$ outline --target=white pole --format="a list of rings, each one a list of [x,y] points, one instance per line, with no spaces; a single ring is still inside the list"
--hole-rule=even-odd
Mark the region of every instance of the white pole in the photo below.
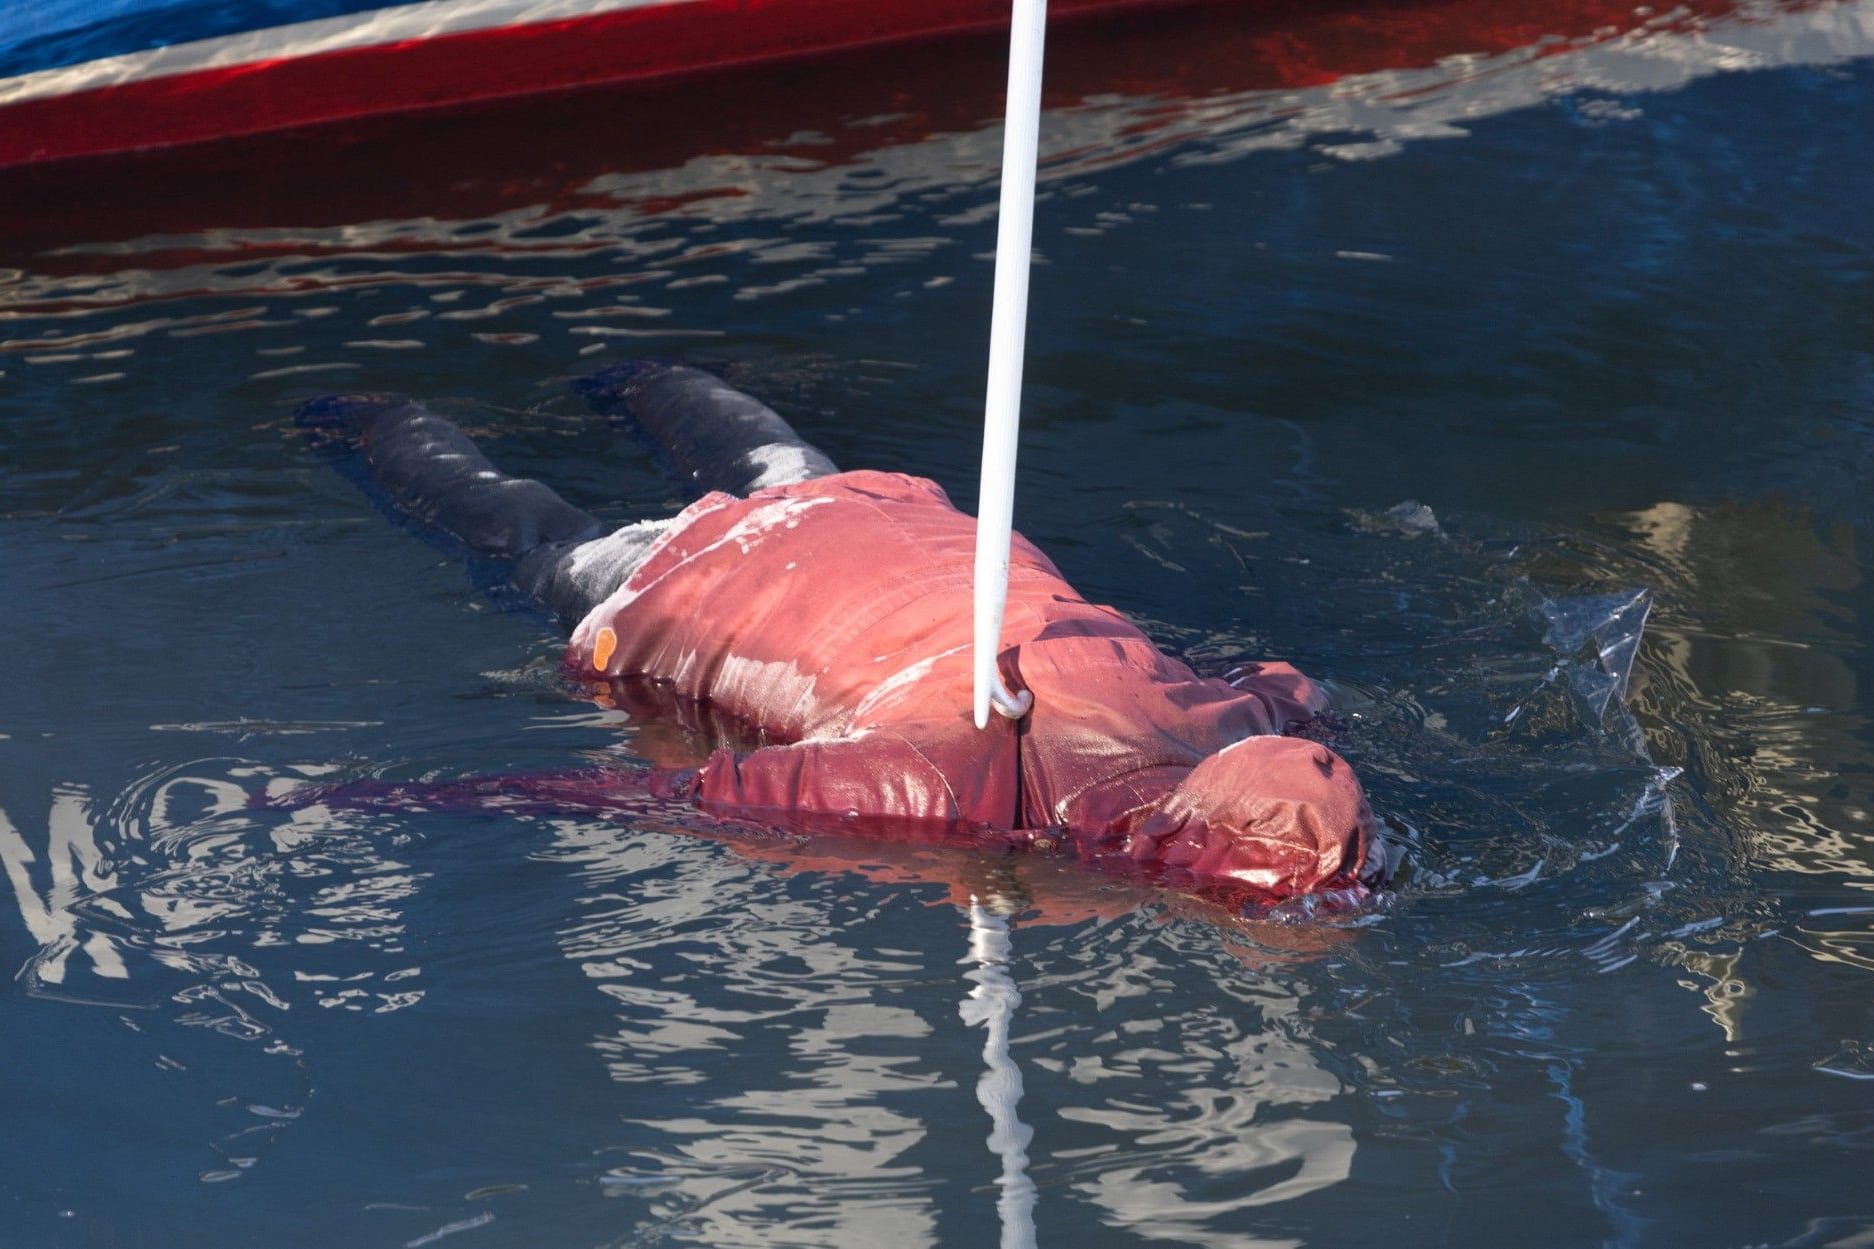
[[[1046,0],[1014,0],[990,345],[974,577],[974,720],[979,729],[987,726],[992,702],[1002,714],[1019,719],[1032,702],[1026,691],[1014,696],[1003,686],[995,666],[1007,596],[1033,219],[1046,6]]]

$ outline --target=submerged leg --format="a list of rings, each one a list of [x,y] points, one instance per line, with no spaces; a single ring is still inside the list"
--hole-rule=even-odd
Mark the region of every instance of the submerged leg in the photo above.
[[[603,414],[627,418],[668,454],[673,470],[682,478],[704,489],[742,495],[764,487],[789,484],[833,474],[840,470],[824,453],[804,440],[784,419],[763,404],[708,373],[686,366],[647,362],[627,362],[574,382],[577,389]]]
[[[591,539],[604,533],[603,524],[537,480],[508,476],[494,467],[459,426],[413,402],[377,396],[333,396],[308,402],[297,414],[301,425],[338,432],[358,453],[373,480],[400,511],[459,540],[476,553],[498,559],[517,559],[543,544]]]
[[[514,584],[553,611],[562,624],[570,628],[619,588],[643,560],[653,542],[671,523],[670,519],[634,523],[592,540],[544,544],[519,559],[510,578]]]
[[[397,509],[454,537],[479,555],[512,562],[512,581],[570,625],[624,583],[669,521],[633,524],[607,534],[603,524],[535,479],[508,476],[493,466],[460,427],[413,402],[377,396],[335,396],[309,402],[298,414],[303,426],[336,431],[357,450],[369,474]],[[600,413],[626,418],[666,452],[676,473],[703,488],[738,494],[834,474],[838,467],[773,411],[710,374],[686,366],[636,362],[621,364],[574,383]]]
[[[356,450],[372,479],[398,510],[451,536],[479,555],[512,562],[512,581],[570,624],[612,593],[630,575],[666,522],[643,522],[607,534],[604,524],[535,479],[510,476],[496,469],[460,427],[413,402],[374,396],[335,396],[308,402],[297,415],[301,425],[335,432]]]

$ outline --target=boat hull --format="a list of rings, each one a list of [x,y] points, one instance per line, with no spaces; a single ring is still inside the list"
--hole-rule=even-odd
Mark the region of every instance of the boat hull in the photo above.
[[[242,32],[38,69],[0,80],[0,168],[205,142],[390,113],[446,107],[605,84],[654,80],[1006,26],[1007,0],[556,0],[431,0]],[[1179,0],[1053,0],[1059,17],[1125,9],[1176,7]]]

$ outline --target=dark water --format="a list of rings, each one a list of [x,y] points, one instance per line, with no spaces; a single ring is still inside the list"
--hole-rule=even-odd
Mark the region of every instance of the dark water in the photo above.
[[[977,1090],[984,1033],[958,1016],[973,983],[958,892],[1006,871],[965,857],[683,835],[680,811],[599,820],[469,812],[254,811],[248,797],[315,778],[452,777],[634,758],[634,727],[560,689],[553,633],[381,515],[294,437],[292,406],[332,388],[411,392],[462,418],[500,459],[621,520],[682,501],[628,440],[589,421],[566,380],[632,354],[687,354],[768,399],[842,463],[919,470],[972,497],[998,135],[995,44],[965,43],[650,95],[605,95],[220,161],[8,183],[0,291],[0,629],[13,660],[0,700],[0,850],[18,917],[0,919],[0,956],[22,970],[6,995],[0,1225],[6,1245],[981,1245],[1572,1245],[1851,1246],[1874,1241],[1874,741],[1868,700],[1874,401],[1874,3],[1677,13],[1636,30],[1494,31],[1486,6],[1399,7],[1320,20],[1211,13],[1064,36],[1053,50],[1019,522],[1087,593],[1115,602],[1201,666],[1287,656],[1340,691],[1347,753],[1412,847],[1391,904],[1349,921],[1225,923],[1131,886],[1015,871],[1052,923],[1016,919],[1009,965],[1033,1212],[1003,1211]],[[1652,605],[1625,702],[1610,691],[1640,590]]]

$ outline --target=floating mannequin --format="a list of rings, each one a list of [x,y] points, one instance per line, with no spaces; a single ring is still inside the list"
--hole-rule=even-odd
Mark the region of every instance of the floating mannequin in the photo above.
[[[699,767],[661,772],[657,791],[712,812],[786,824],[820,821],[886,838],[980,840],[1139,873],[1162,883],[1261,901],[1369,887],[1385,870],[1372,813],[1352,769],[1324,744],[1288,733],[1315,725],[1327,703],[1318,687],[1286,663],[1247,664],[1226,680],[1203,678],[1163,652],[1116,610],[1086,602],[1033,544],[1016,537],[998,666],[1006,686],[1035,698],[1023,719],[972,723],[970,651],[974,523],[931,481],[894,473],[839,470],[768,408],[696,368],[627,363],[578,383],[597,410],[629,419],[666,450],[674,470],[708,492],[672,519],[606,528],[538,481],[501,474],[457,427],[414,403],[375,397],[334,397],[306,405],[301,421],[341,433],[399,509],[450,534],[480,555],[512,562],[513,580],[572,627],[565,674],[607,705],[701,710],[740,729],[746,749],[716,748]]]

